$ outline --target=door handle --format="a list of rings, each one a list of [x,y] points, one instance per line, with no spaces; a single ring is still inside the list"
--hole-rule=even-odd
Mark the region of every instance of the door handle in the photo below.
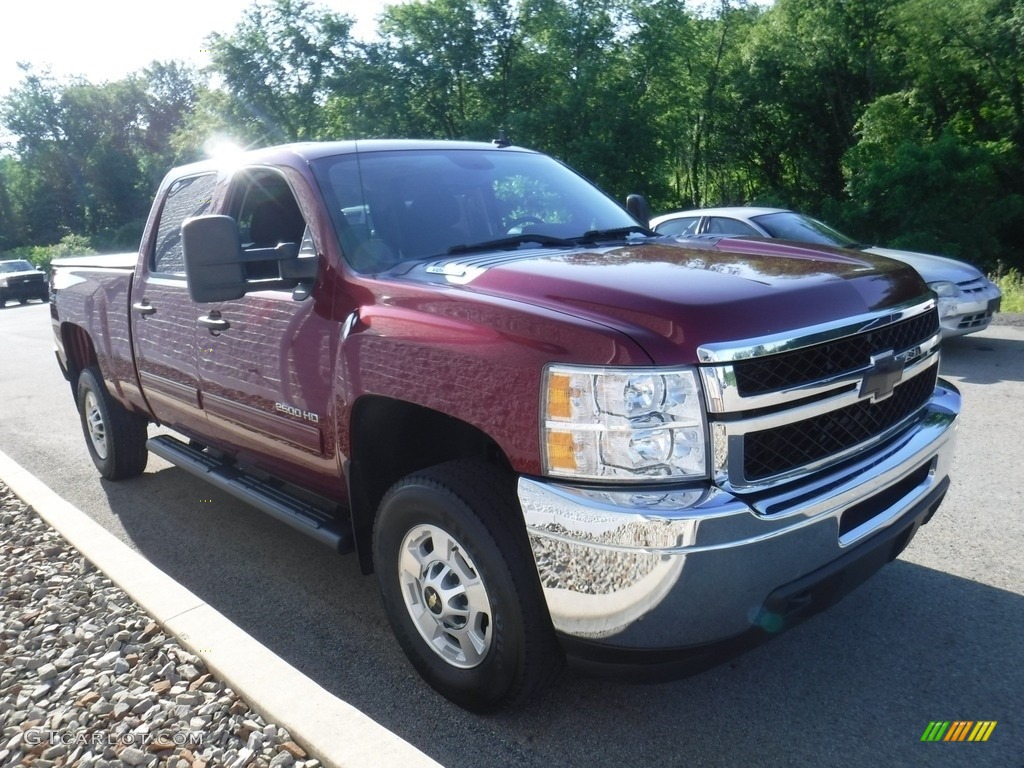
[[[150,315],[156,313],[156,308],[151,305],[147,299],[144,299],[139,302],[134,303],[132,306],[133,311],[144,316]]]
[[[223,319],[218,311],[212,310],[208,315],[197,319],[198,324],[209,329],[215,335],[230,328],[229,322]]]

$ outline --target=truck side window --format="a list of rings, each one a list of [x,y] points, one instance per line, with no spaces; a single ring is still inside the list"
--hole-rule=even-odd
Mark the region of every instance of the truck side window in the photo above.
[[[230,213],[238,223],[242,247],[247,250],[272,249],[282,243],[302,244],[306,228],[306,223],[293,193],[283,176],[276,172],[263,169],[251,169],[243,173],[235,182],[231,200]],[[249,263],[246,268],[249,279],[278,278],[278,262],[270,260]]]
[[[305,222],[294,196],[283,178],[271,173],[262,172],[250,175],[244,188],[239,190],[231,210],[238,223],[243,247],[272,247],[285,242],[300,243],[305,227]]]
[[[181,276],[185,275],[181,237],[181,224],[187,218],[202,215],[208,212],[212,205],[212,198],[217,179],[215,173],[179,179],[172,183],[166,195],[158,224],[156,243],[150,267],[153,272]]]

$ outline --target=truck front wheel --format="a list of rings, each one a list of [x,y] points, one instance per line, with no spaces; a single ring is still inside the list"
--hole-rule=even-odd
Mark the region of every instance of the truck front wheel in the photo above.
[[[94,366],[83,370],[78,380],[77,399],[82,426],[90,456],[101,475],[108,480],[126,479],[141,474],[145,469],[148,460],[147,439],[147,420],[130,412],[109,395],[98,369]]]
[[[548,683],[562,666],[562,658],[543,599],[515,497],[514,478],[495,467],[476,461],[453,461],[410,476],[393,485],[381,503],[374,528],[374,563],[385,607],[395,635],[411,663],[429,684],[455,703],[474,711],[485,711],[522,701]]]

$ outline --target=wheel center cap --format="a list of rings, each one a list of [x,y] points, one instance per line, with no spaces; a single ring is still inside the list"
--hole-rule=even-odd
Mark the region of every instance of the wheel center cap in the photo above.
[[[425,603],[430,611],[435,615],[440,615],[442,611],[442,602],[439,593],[432,587],[427,587],[424,592]]]

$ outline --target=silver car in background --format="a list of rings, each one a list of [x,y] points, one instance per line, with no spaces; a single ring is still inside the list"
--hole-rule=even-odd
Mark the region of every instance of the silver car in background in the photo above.
[[[690,236],[711,235],[771,238],[857,249],[899,260],[913,267],[938,296],[940,321],[943,338],[971,333],[987,328],[1001,303],[1001,290],[977,269],[969,264],[946,257],[865,245],[806,215],[783,209],[752,207],[723,207],[670,213],[652,218],[649,226],[660,234]]]

